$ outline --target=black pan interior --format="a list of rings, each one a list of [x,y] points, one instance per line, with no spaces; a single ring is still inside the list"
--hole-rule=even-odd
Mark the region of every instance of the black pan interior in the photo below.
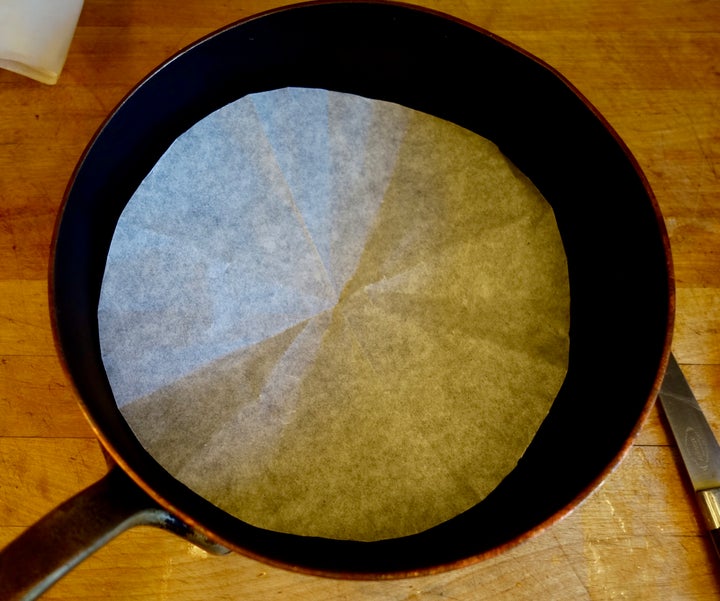
[[[499,547],[535,528],[572,505],[614,464],[649,402],[668,348],[673,292],[664,230],[651,195],[633,160],[602,120],[563,79],[536,60],[486,32],[436,14],[399,5],[355,3],[314,4],[277,11],[225,28],[174,57],[132,91],[105,123],[87,149],[69,185],[57,232],[52,283],[56,332],[62,355],[91,417],[112,449],[121,455],[132,471],[181,511],[238,550],[278,563],[320,573],[405,573],[458,562]],[[175,481],[138,444],[116,408],[100,359],[96,313],[105,259],[118,216],[137,186],[167,147],[181,133],[210,112],[246,94],[287,86],[318,87],[396,102],[449,120],[491,139],[536,184],[554,208],[568,258],[571,290],[571,342],[569,374],[545,423],[520,464],[490,497],[465,514],[426,532],[410,537],[373,543],[343,542],[278,534],[256,529],[222,512]]]

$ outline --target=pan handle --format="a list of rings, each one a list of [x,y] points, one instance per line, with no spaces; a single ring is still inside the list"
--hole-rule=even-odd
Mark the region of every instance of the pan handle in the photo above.
[[[182,536],[211,553],[223,554],[229,551],[199,534],[160,506],[141,489],[117,466],[112,466],[107,475],[56,508],[29,528],[0,552],[0,599],[11,601],[29,601],[38,597],[74,567],[116,536],[129,528],[140,525],[158,526]]]

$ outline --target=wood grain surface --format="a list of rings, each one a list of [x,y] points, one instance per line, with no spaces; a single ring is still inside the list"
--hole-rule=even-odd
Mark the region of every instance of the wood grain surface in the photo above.
[[[86,0],[60,83],[52,87],[0,70],[0,545],[7,543],[45,512],[106,473],[102,452],[76,403],[75,394],[56,357],[48,314],[46,281],[52,229],[65,186],[86,143],[113,107],[137,81],[177,50],[225,24],[284,3],[271,0]],[[708,600],[720,597],[720,569],[702,529],[691,491],[679,468],[677,449],[668,439],[658,408],[654,409],[625,460],[580,508],[553,527],[495,559],[436,576],[386,582],[337,581],[284,572],[237,555],[212,557],[170,534],[143,527],[129,531],[98,552],[48,592],[46,599],[162,600],[407,600],[554,599]],[[720,2],[714,0],[425,0],[420,3],[475,23],[523,47],[558,69],[600,110],[632,150],[648,178],[664,214],[671,239],[677,279],[677,315],[673,349],[716,432],[720,433],[720,80]]]

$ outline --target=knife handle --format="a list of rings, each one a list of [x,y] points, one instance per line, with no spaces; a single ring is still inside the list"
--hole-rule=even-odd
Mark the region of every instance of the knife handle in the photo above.
[[[710,537],[717,556],[720,560],[720,488],[714,488],[697,492],[698,502]]]
[[[720,561],[720,528],[709,531],[709,535],[711,540],[717,557]]]

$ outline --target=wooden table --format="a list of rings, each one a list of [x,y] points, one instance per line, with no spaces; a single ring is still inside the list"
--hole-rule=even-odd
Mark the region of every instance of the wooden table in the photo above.
[[[176,0],[87,0],[59,83],[52,88],[2,70],[0,79],[0,546],[57,504],[104,474],[104,458],[76,403],[75,394],[56,357],[48,314],[46,284],[52,228],[64,189],[82,149],[109,111],[141,77],[177,50],[225,24],[280,4],[277,0]],[[142,527],[122,535],[50,590],[47,599],[161,599],[326,600],[633,599],[714,599],[720,595],[720,570],[702,530],[692,494],[679,469],[677,454],[655,408],[623,463],[579,509],[552,528],[495,559],[437,576],[388,582],[350,582],[321,579],[273,569],[240,556],[212,557],[165,532]],[[677,317],[673,349],[716,431],[720,433],[720,86],[720,4],[715,0],[424,0],[420,3],[478,24],[527,49],[557,68],[593,102],[629,145],[649,179],[664,214],[671,239],[677,278]]]

